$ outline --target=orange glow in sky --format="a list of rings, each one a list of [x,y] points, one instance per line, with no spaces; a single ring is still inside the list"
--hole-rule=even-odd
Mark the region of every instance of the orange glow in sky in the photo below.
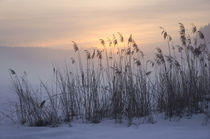
[[[198,26],[202,26],[209,23],[210,15],[210,0],[186,0],[181,2],[176,0],[99,0],[29,0],[0,0],[0,46],[32,46],[45,47],[68,48],[73,40],[82,45],[82,47],[94,47],[99,45],[99,39],[108,37],[115,33],[120,32],[127,37],[132,33],[137,43],[143,45],[152,45],[161,41],[160,31],[159,26],[164,26],[171,35],[176,37],[178,30],[178,23],[181,22],[187,25],[193,23]]]

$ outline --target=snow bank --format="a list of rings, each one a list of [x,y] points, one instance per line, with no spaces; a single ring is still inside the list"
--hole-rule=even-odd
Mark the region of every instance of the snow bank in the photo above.
[[[65,125],[56,128],[44,127],[25,127],[14,125],[0,125],[0,139],[210,139],[210,122],[206,125],[201,125],[204,119],[204,115],[195,115],[191,119],[183,118],[180,120],[171,120],[173,121],[166,120],[162,120],[159,118],[158,122],[154,124],[146,124],[132,125],[131,127],[127,127],[126,123],[120,124],[114,124],[114,121],[106,120],[101,123],[97,124],[84,124],[76,122],[72,123],[72,127]]]

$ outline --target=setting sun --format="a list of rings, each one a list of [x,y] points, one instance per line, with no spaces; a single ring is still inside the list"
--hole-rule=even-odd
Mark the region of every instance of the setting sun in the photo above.
[[[1,46],[25,46],[45,47],[68,48],[71,41],[74,40],[83,45],[83,47],[90,47],[98,45],[98,39],[110,36],[115,33],[120,32],[125,35],[134,34],[137,41],[143,45],[148,45],[157,43],[161,41],[159,36],[160,34],[159,26],[165,26],[169,32],[174,35],[176,31],[178,22],[183,22],[188,25],[192,23],[196,24],[198,26],[202,26],[208,23],[208,19],[210,19],[209,12],[209,2],[204,0],[200,1],[194,0],[188,0],[178,3],[174,0],[170,1],[162,0],[151,0],[147,1],[141,0],[120,0],[114,1],[108,0],[104,1],[90,0],[80,0],[76,1],[66,0],[47,0],[43,1],[39,0],[19,0],[18,2],[14,0],[2,0],[0,3],[0,28],[1,32],[0,37]]]

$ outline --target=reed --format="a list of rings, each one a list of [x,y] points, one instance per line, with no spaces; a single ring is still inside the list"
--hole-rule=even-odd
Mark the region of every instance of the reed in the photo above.
[[[204,112],[203,97],[210,94],[210,56],[203,33],[197,30],[196,26],[192,25],[192,32],[187,32],[183,24],[179,22],[180,30],[180,34],[181,45],[174,45],[172,38],[166,30],[161,26],[162,35],[168,46],[168,54],[164,54],[160,48],[156,48],[155,59],[146,59],[143,53],[135,41],[132,35],[126,40],[121,33],[114,34],[110,40],[100,39],[100,43],[104,48],[91,51],[86,49],[83,54],[76,42],[72,42],[76,59],[72,57],[70,64],[67,64],[63,70],[54,69],[55,80],[54,84],[55,88],[51,88],[42,82],[41,83],[42,89],[47,95],[43,101],[36,96],[37,92],[33,91],[29,85],[26,75],[19,77],[14,70],[10,69],[10,74],[18,99],[16,107],[18,118],[22,124],[27,124],[36,126],[49,125],[55,125],[64,122],[70,122],[75,119],[81,119],[85,122],[90,122],[97,123],[106,118],[113,118],[118,123],[124,119],[128,119],[128,125],[131,125],[134,118],[151,117],[153,112],[164,112],[166,117],[189,115],[196,113],[200,113]],[[81,59],[84,54],[86,59]]]

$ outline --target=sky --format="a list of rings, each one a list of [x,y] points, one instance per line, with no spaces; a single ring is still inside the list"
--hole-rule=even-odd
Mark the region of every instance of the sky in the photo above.
[[[73,40],[83,47],[94,47],[99,45],[99,39],[109,37],[114,33],[120,32],[127,37],[132,33],[138,44],[143,45],[154,45],[164,41],[160,35],[160,30],[159,26],[163,26],[175,39],[178,34],[178,30],[179,28],[178,23],[182,21],[188,28],[192,22],[197,26],[201,27],[209,23],[210,15],[210,0],[184,0],[180,1],[176,0],[0,0],[0,46],[14,46],[35,47],[70,48]]]

